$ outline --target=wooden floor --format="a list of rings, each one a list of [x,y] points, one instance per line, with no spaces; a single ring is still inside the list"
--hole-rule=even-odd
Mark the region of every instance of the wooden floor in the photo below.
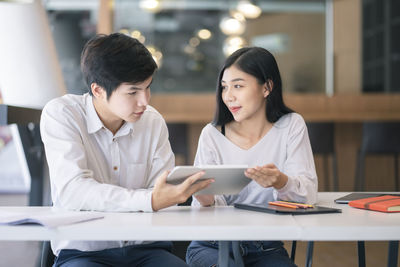
[[[314,249],[312,266],[317,267],[321,266],[336,267],[353,267],[358,265],[357,242],[314,242]],[[366,267],[375,267],[387,266],[388,242],[374,242],[365,242],[366,250]],[[297,242],[297,246],[295,262],[297,266],[301,267],[305,266],[307,245],[307,242]],[[285,242],[285,246],[287,249],[290,256],[291,242]],[[398,261],[398,265],[400,266],[400,261]]]

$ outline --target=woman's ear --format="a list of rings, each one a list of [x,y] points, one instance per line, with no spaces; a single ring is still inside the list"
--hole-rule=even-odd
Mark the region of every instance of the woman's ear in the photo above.
[[[106,93],[103,87],[102,87],[96,83],[92,83],[91,86],[91,91],[94,97],[101,99],[105,94]]]
[[[263,87],[264,91],[263,89],[264,98],[265,98],[269,95],[273,88],[273,84],[272,80],[268,80],[266,83],[265,82]]]

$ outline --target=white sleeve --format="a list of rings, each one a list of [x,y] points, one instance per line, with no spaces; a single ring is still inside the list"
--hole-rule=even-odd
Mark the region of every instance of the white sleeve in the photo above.
[[[297,114],[293,114],[294,123],[292,125],[288,136],[287,151],[287,158],[284,164],[284,169],[281,171],[288,176],[288,182],[284,187],[276,191],[279,199],[296,201],[313,204],[317,202],[317,196],[318,184],[313,155],[309,139],[306,125],[301,116]]]
[[[83,129],[87,126],[82,124],[82,119],[71,110],[64,108],[59,103],[51,102],[43,110],[41,118],[41,132],[42,140],[45,146],[46,156],[49,168],[53,202],[56,205],[66,209],[79,210],[114,211],[152,211],[151,199],[152,189],[130,190],[119,186],[100,182],[93,178],[93,172],[88,168],[86,157],[87,152],[85,148],[83,139],[79,129]]]
[[[199,138],[197,150],[195,157],[194,164],[194,166],[203,165],[218,165],[214,149],[212,147],[210,137],[209,138],[207,131],[206,133],[206,128],[204,128],[201,133]]]
[[[218,161],[216,157],[216,153],[211,143],[210,137],[207,135],[206,128],[204,128],[199,138],[198,146],[195,158],[194,164],[195,166],[202,165],[219,165]],[[215,206],[227,206],[227,203],[223,195],[216,195],[214,196],[215,202]],[[201,205],[197,200],[195,197],[193,197],[192,206],[201,206]]]

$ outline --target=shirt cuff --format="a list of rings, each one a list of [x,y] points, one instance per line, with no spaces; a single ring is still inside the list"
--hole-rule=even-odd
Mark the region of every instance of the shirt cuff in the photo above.
[[[283,187],[280,189],[276,189],[276,190],[279,194],[280,195],[284,195],[292,191],[292,188],[295,186],[295,182],[292,178],[288,176],[288,178],[287,182],[284,187]]]
[[[215,195],[214,198],[215,201],[214,206],[227,206],[227,203],[223,195]]]
[[[131,211],[153,212],[152,205],[152,190],[148,189],[138,189],[131,193],[133,194],[129,203],[127,203],[128,205],[127,209]]]

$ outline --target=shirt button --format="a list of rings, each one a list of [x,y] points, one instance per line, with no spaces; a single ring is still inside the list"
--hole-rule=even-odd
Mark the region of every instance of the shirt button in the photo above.
[[[115,142],[115,138],[113,138],[112,141]]]
[[[119,167],[115,166],[113,167],[114,171],[117,171],[119,169],[117,168]]]

